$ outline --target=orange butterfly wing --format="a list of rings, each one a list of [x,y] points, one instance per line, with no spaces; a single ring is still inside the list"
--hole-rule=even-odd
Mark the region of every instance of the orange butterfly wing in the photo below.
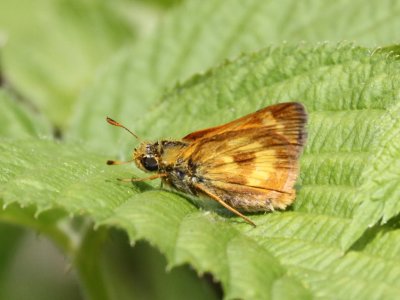
[[[244,211],[264,211],[276,208],[284,208],[294,200],[295,194],[294,185],[298,175],[298,159],[306,139],[305,125],[307,121],[307,115],[302,104],[293,102],[270,106],[226,124],[192,133],[183,138],[183,141],[190,143],[182,158],[196,168],[196,176],[203,191],[215,195],[231,206]]]
[[[291,137],[295,140],[298,140],[304,144],[306,136],[304,125],[307,121],[307,115],[304,107],[301,103],[293,102],[288,102],[269,106],[230,122],[226,124],[201,130],[191,133],[184,137],[182,140],[188,142],[193,142],[200,139],[213,137],[221,133],[229,131],[234,131],[239,129],[267,127],[276,130],[278,134],[285,135],[287,139]],[[296,135],[297,132],[300,135]]]

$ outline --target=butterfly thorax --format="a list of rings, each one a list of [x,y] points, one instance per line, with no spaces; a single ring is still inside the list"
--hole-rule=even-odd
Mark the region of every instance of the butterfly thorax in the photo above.
[[[172,186],[178,190],[186,193],[197,194],[192,185],[200,180],[196,172],[196,166],[189,161],[185,161],[182,157],[183,151],[188,147],[187,143],[180,141],[175,141],[163,140],[152,143],[150,142],[143,142],[135,149],[133,154],[134,160],[137,166],[144,171],[149,172],[157,172],[165,175],[162,179],[164,183]]]

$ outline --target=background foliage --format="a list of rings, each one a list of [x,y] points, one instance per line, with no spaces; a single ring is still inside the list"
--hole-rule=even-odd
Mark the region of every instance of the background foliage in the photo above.
[[[3,208],[0,212],[0,298],[15,299],[77,298],[100,299],[169,299],[186,298],[299,299],[323,298],[348,299],[394,299],[400,292],[399,168],[400,164],[400,73],[396,29],[400,26],[397,1],[354,2],[343,0],[330,3],[325,1],[228,1],[148,1],[42,0],[34,2],[19,0],[0,2],[1,73],[0,110],[0,200]],[[144,175],[130,167],[106,167],[104,161],[111,158],[127,159],[136,143],[124,131],[111,128],[103,121],[106,114],[121,121],[146,139],[178,138],[193,130],[223,123],[270,104],[295,100],[304,103],[309,113],[309,139],[302,158],[298,198],[288,211],[250,216],[259,225],[254,229],[223,211],[202,209],[184,197],[159,189],[159,182],[126,185],[116,182],[116,178]],[[27,228],[52,241],[38,243]],[[66,257],[67,262],[61,261],[53,245]],[[63,275],[65,264],[71,270]]]

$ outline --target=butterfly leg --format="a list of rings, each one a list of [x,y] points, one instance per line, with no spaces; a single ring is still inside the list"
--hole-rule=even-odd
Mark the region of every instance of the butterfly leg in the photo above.
[[[270,211],[274,212],[275,210],[272,204],[271,200],[267,199],[265,203],[266,203],[266,205],[270,210]]]
[[[230,211],[243,219],[248,223],[253,226],[256,227],[256,224],[237,210],[229,205],[216,195],[210,192],[209,191],[209,190],[202,185],[198,184],[195,184],[195,186],[198,190],[202,192],[211,198],[219,203],[223,206]]]
[[[138,178],[122,179],[118,179],[119,181],[124,182],[139,182],[144,181],[153,180],[158,178],[167,176],[167,174],[163,173],[159,174],[155,174],[151,176],[143,178]]]

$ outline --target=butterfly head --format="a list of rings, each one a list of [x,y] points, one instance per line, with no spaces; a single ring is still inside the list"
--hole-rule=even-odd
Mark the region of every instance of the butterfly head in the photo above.
[[[133,157],[135,162],[138,167],[139,168],[147,172],[154,172],[159,170],[159,160],[160,154],[159,156],[158,142],[154,143],[142,142],[138,147],[134,149],[133,153]]]
[[[135,148],[133,152],[133,160],[137,166],[139,168],[145,171],[150,172],[159,171],[159,156],[160,158],[158,147],[158,142],[154,143],[142,142],[139,147]],[[114,126],[120,127],[124,129],[137,139],[140,141],[142,140],[134,133],[126,127],[118,122],[108,117],[106,119],[108,123]],[[118,165],[132,162],[132,160],[124,162],[120,161],[108,160],[107,163],[109,165]]]

